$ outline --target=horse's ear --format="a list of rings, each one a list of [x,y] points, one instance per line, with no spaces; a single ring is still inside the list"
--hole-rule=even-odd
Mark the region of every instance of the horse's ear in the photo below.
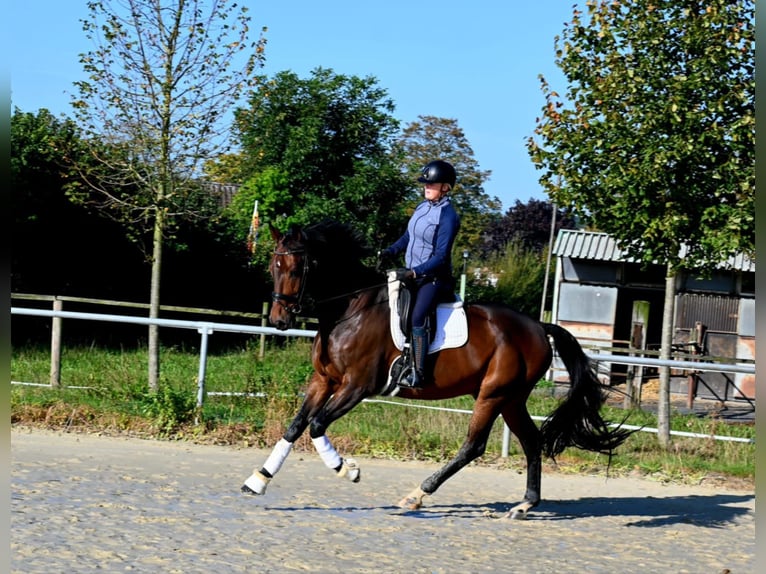
[[[278,229],[274,227],[271,223],[269,223],[269,227],[271,235],[276,244],[277,243],[278,243],[282,237],[282,235]]]

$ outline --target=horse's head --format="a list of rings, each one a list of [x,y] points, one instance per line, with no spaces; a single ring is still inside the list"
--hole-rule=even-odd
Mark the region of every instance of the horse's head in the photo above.
[[[269,269],[273,279],[272,305],[269,315],[269,322],[278,329],[285,330],[291,327],[297,314],[301,312],[302,301],[304,293],[308,266],[308,254],[304,235],[299,228],[294,228],[283,234],[270,225],[270,231],[275,243],[275,247]]]
[[[343,293],[349,294],[359,288],[369,285],[370,271],[363,265],[361,258],[369,254],[369,249],[365,246],[363,237],[346,224],[328,219],[302,228],[293,227],[284,235],[270,225],[271,234],[276,244],[270,265],[274,286],[272,294],[273,303],[269,316],[271,324],[282,330],[290,328],[296,316],[301,313],[308,280],[313,304],[331,301],[338,304]]]

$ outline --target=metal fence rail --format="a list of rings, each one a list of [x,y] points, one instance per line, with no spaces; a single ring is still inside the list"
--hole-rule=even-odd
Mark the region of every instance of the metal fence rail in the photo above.
[[[198,373],[197,406],[201,407],[204,400],[208,342],[208,337],[215,332],[225,332],[293,337],[315,337],[316,330],[292,329],[283,331],[270,327],[233,324],[204,321],[194,321],[141,317],[96,313],[90,313],[15,307],[11,307],[11,315],[18,315],[127,323],[145,325],[157,325],[163,327],[197,330],[201,335]],[[667,366],[680,369],[692,369],[702,371],[731,372],[755,374],[755,365],[742,363],[729,364],[708,362],[678,361],[585,352],[587,356],[593,360],[606,362],[650,366]],[[711,438],[711,436],[671,430],[672,435]],[[712,436],[716,439],[743,442],[753,442],[753,440],[736,437]],[[410,407],[449,410],[437,407],[418,405],[408,405],[391,401],[386,402]],[[507,456],[508,448],[507,442],[508,429],[506,425],[506,437],[504,437],[503,456]],[[657,429],[643,428],[638,429],[647,432],[657,432]],[[368,402],[383,402],[371,398]],[[532,417],[540,420],[544,417]]]

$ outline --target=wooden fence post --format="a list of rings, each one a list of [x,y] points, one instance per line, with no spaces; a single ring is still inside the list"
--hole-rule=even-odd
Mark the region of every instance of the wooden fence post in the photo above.
[[[51,340],[51,354],[50,377],[50,387],[60,387],[61,383],[61,353],[62,317],[52,317]],[[53,311],[61,311],[63,308],[63,301],[54,297],[53,306]]]
[[[638,353],[630,353],[631,356],[642,355],[646,347],[646,333],[650,308],[650,303],[646,301],[634,301],[632,313],[632,326],[629,347],[641,351]],[[626,382],[626,394],[623,400],[623,408],[627,410],[630,409],[640,409],[643,377],[643,366],[639,365],[629,365],[627,369]]]

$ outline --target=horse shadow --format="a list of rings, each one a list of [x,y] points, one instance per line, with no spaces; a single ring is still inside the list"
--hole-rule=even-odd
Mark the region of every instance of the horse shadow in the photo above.
[[[662,527],[678,524],[690,524],[711,528],[724,528],[738,519],[753,512],[750,508],[735,505],[748,503],[754,499],[754,494],[715,494],[713,495],[697,495],[661,497],[612,497],[608,498],[596,497],[560,501],[552,500],[546,502],[544,508],[549,516],[540,518],[551,520],[570,520],[580,517],[618,517],[635,518],[625,524],[628,526],[651,528]]]
[[[747,504],[755,498],[752,494],[716,494],[660,497],[587,497],[569,500],[546,499],[536,508],[530,510],[527,519],[531,521],[561,521],[605,517],[624,517],[630,520],[624,526],[647,528],[659,528],[680,524],[689,524],[710,528],[725,528],[741,517],[751,514],[753,509],[737,505]],[[444,519],[504,518],[514,505],[500,501],[482,504],[454,504],[446,505],[430,504],[418,510],[406,510],[393,505],[381,506],[269,506],[269,510],[293,512],[312,511],[330,512],[352,517],[371,512],[383,512],[387,514],[423,520]]]
[[[718,494],[714,495],[698,495],[659,497],[587,497],[569,500],[544,499],[537,508],[530,510],[527,519],[541,521],[562,521],[586,518],[618,517],[633,518],[624,525],[647,528],[659,528],[679,524],[689,524],[711,528],[725,528],[741,517],[753,513],[751,508],[736,505],[746,504],[754,499],[754,494]],[[442,507],[433,506],[408,513],[413,516],[427,514],[436,514],[453,517],[462,515],[474,517],[478,515],[503,518],[513,506],[505,501],[479,505],[453,505]]]

